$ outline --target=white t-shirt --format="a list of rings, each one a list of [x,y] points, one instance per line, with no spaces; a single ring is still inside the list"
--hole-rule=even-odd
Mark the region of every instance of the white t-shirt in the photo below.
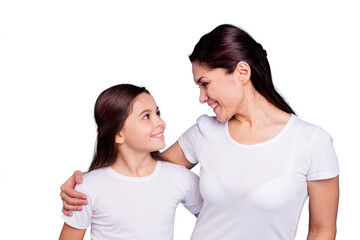
[[[183,134],[179,139],[179,143],[185,155],[190,162],[195,163],[200,162],[200,191],[204,200],[204,204],[198,219],[192,236],[192,240],[232,240],[236,239],[255,240],[287,240],[294,239],[300,214],[308,194],[307,189],[307,181],[337,177],[339,171],[337,159],[332,143],[332,137],[321,128],[308,123],[293,115],[280,133],[271,140],[259,144],[251,145],[241,144],[233,140],[228,131],[228,122],[224,123],[218,122],[216,118],[204,115],[199,117],[197,123]]]
[[[198,176],[182,166],[161,161],[157,161],[157,165],[154,171],[151,175],[144,177],[128,177],[120,174],[110,167],[103,168],[94,170],[84,176],[84,180],[82,184],[76,186],[76,190],[84,193],[87,195],[89,203],[83,206],[83,211],[74,211],[72,217],[63,216],[64,221],[69,225],[75,228],[82,229],[87,229],[91,222],[91,238],[95,240],[100,239],[135,240],[169,240],[173,239],[174,218],[177,205],[181,202],[191,213],[195,214],[201,211],[202,203],[202,199],[198,187]]]

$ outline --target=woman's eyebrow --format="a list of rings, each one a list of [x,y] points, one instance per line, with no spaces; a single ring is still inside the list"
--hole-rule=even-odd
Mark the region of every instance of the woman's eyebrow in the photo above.
[[[200,78],[196,80],[196,82],[197,84],[201,84],[203,77],[200,77]]]

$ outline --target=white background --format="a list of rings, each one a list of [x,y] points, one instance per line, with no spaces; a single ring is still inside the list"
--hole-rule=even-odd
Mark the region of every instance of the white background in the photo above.
[[[167,123],[166,142],[169,147],[203,113],[212,114],[209,108],[198,103],[198,89],[193,83],[190,64],[188,57],[199,38],[220,24],[230,23],[245,29],[267,50],[275,85],[301,118],[323,127],[332,134],[340,163],[341,196],[338,219],[338,240],[359,238],[357,219],[360,213],[359,180],[358,174],[359,168],[359,88],[359,12],[355,1],[299,1],[295,4],[288,1],[141,1],[37,1],[12,1],[0,1],[0,165],[1,216],[0,239],[57,239],[63,223],[60,217],[62,203],[59,197],[59,186],[77,169],[86,171],[91,160],[96,135],[93,117],[93,105],[99,93],[106,88],[119,83],[130,83],[146,86],[155,98]],[[189,239],[196,219],[181,206],[176,213],[175,240]],[[299,225],[297,239],[305,239],[308,225],[307,205],[305,205]]]

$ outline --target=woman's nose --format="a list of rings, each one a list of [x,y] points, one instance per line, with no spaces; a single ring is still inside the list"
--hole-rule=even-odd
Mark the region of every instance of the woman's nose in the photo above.
[[[199,99],[200,103],[206,103],[208,99],[208,97],[205,91],[205,89],[204,91],[201,87],[200,90],[200,94]]]

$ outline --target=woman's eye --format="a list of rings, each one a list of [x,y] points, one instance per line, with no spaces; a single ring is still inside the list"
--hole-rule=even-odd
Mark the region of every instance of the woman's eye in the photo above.
[[[201,84],[202,87],[206,87],[208,84],[209,83],[203,82]]]

